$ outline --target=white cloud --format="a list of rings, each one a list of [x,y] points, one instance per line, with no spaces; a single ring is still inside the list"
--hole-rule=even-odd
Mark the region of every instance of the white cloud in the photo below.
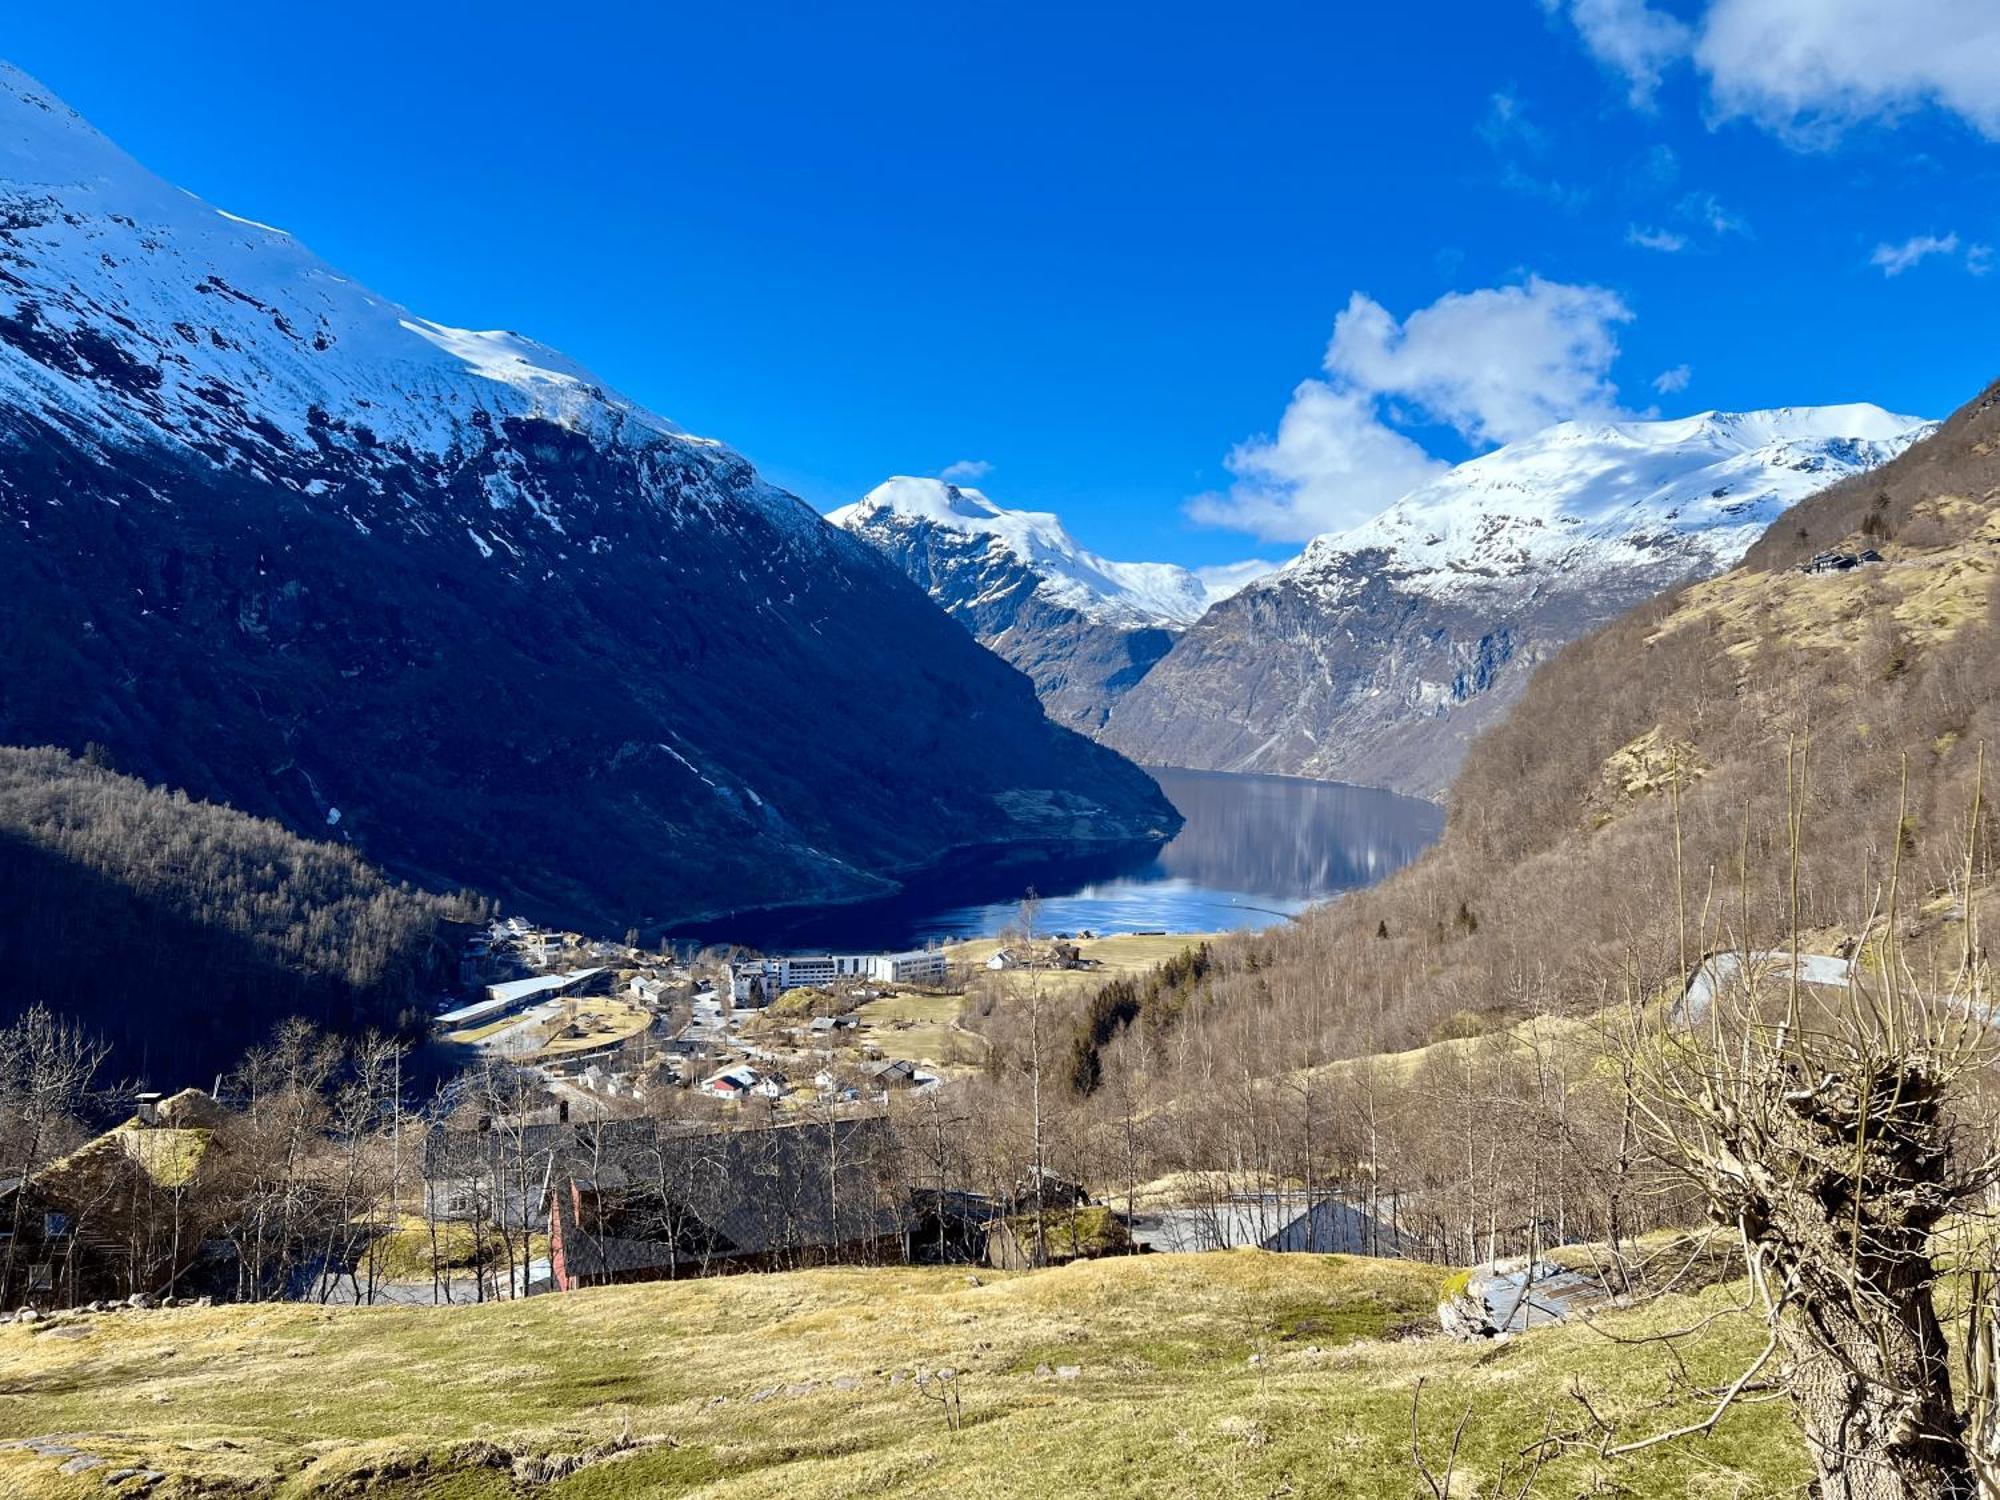
[[[1685,249],[1688,242],[1686,236],[1669,230],[1657,228],[1644,228],[1635,224],[1628,227],[1626,239],[1630,244],[1664,253],[1677,253]]]
[[[1969,246],[1966,253],[1966,268],[1974,276],[1984,276],[1991,270],[1993,261],[1993,247],[1983,243],[1976,243]]]
[[[1706,228],[1719,237],[1734,233],[1749,236],[1751,230],[1747,221],[1725,207],[1713,193],[1693,192],[1681,198],[1678,208],[1683,217]]]
[[[1893,118],[1930,104],[1956,114],[1985,136],[2000,141],[2000,6],[1982,0],[1715,0],[1705,18],[1694,56],[1710,81],[1711,96],[1721,115],[1746,117],[1799,144],[1823,144],[1848,126],[1872,118]]]
[[[1478,134],[1497,152],[1517,145],[1533,154],[1543,154],[1549,145],[1548,133],[1530,119],[1525,106],[1516,94],[1502,90],[1490,95],[1487,113],[1478,125]]]
[[[977,459],[961,459],[950,464],[938,472],[937,478],[951,483],[976,482],[992,472],[994,465],[988,461]]]
[[[1955,256],[1959,247],[1958,235],[1954,232],[1941,237],[1930,235],[1914,236],[1899,244],[1882,243],[1877,245],[1870,258],[1870,264],[1881,269],[1885,277],[1895,277],[1909,270],[1927,258],[1937,255]]]
[[[2000,141],[2000,5],[1980,0],[1712,0],[1692,26],[1642,0],[1542,0],[1546,10],[1569,17],[1590,54],[1622,76],[1635,106],[1649,107],[1667,69],[1684,58],[1692,61],[1706,80],[1711,105],[1718,118],[1746,118],[1799,147],[1825,146],[1854,124],[1869,120],[1892,120],[1928,105],[1953,113],[1986,137]]]
[[[1667,68],[1686,55],[1692,43],[1692,31],[1683,21],[1637,0],[1543,0],[1545,10],[1567,14],[1592,54],[1623,77],[1628,86],[1628,96],[1634,107],[1649,108]]]
[[[1200,567],[1192,570],[1206,588],[1208,602],[1212,604],[1230,596],[1278,569],[1283,564],[1259,559],[1249,559],[1238,562]]]
[[[1188,513],[1196,522],[1248,533],[1269,541],[1299,541],[1372,515],[1447,466],[1380,420],[1373,395],[1310,379],[1296,387],[1275,435],[1238,443],[1225,462],[1235,478],[1227,492],[1202,495],[1189,502]]]
[[[1276,540],[1297,541],[1366,519],[1447,466],[1390,423],[1389,409],[1419,421],[1448,424],[1475,446],[1510,441],[1569,417],[1619,414],[1618,394],[1608,375],[1617,354],[1615,327],[1633,316],[1621,299],[1608,290],[1531,278],[1523,284],[1447,295],[1401,320],[1358,291],[1338,318],[1323,360],[1325,376],[1298,385],[1274,435],[1239,443],[1226,462],[1235,479],[1227,492],[1199,496],[1188,507],[1195,520]]]
[[[1652,380],[1653,389],[1662,395],[1678,393],[1685,390],[1691,382],[1693,373],[1690,365],[1683,363],[1661,373]]]
[[[1599,287],[1559,283],[1532,276],[1523,284],[1446,295],[1399,323],[1379,304],[1357,292],[1339,318],[1324,363],[1329,374],[1353,388],[1407,401],[1436,420],[1447,422],[1474,443],[1507,442],[1569,417],[1618,411],[1617,394],[1607,375],[1618,352],[1614,328],[1633,316],[1617,294]]]

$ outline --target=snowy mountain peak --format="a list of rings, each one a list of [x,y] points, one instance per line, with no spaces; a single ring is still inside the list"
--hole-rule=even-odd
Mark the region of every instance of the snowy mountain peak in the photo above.
[[[1711,411],[1673,420],[1565,422],[1457,466],[1355,528],[1317,538],[1273,578],[1323,591],[1351,587],[1363,553],[1385,558],[1378,568],[1407,590],[1440,598],[1519,590],[1552,580],[1643,573],[1707,573],[1730,567],[1783,510],[1829,483],[1888,461],[1936,425],[1865,403],[1730,413]]]
[[[395,459],[459,467],[490,455],[498,492],[559,529],[555,515],[514,493],[502,431],[510,421],[545,420],[662,471],[693,467],[717,476],[713,489],[782,517],[796,534],[813,523],[805,506],[760,480],[742,459],[610,391],[582,365],[517,333],[453,328],[418,316],[338,273],[288,233],[216,208],[154,176],[28,75],[0,65],[0,402],[113,448],[163,442],[217,464],[286,479],[342,456],[361,468]],[[652,487],[658,496],[688,488],[677,481]]]
[[[86,183],[104,177],[143,173],[136,163],[69,106],[10,63],[0,59],[0,173],[7,181],[61,185]]]
[[[1002,570],[1023,569],[1037,577],[1036,592],[1048,602],[1076,611],[1094,622],[1127,627],[1179,627],[1193,622],[1212,604],[1246,582],[1240,571],[1213,585],[1189,569],[1172,564],[1114,562],[1083,549],[1054,513],[1003,509],[978,490],[930,478],[899,476],[882,483],[857,503],[831,512],[827,520],[859,535],[928,527],[955,533],[983,546],[984,560]]]

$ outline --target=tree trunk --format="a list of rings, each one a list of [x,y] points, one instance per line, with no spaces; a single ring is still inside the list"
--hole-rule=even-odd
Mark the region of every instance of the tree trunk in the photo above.
[[[1817,1500],[1972,1500],[1978,1492],[1953,1404],[1947,1351],[1927,1287],[1883,1288],[1901,1304],[1901,1317],[1871,1317],[1864,1326],[1841,1293],[1805,1298],[1783,1310],[1778,1327],[1779,1346],[1786,1362],[1782,1373],[1817,1472]]]

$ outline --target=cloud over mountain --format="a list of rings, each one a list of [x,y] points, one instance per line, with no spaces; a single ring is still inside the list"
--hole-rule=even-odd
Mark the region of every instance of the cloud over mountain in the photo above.
[[[1323,359],[1324,378],[1308,379],[1295,389],[1275,435],[1241,442],[1226,459],[1235,481],[1226,492],[1199,496],[1188,507],[1193,519],[1272,540],[1302,540],[1370,516],[1448,466],[1397,426],[1420,422],[1448,426],[1476,447],[1507,442],[1568,418],[1620,416],[1622,408],[1609,372],[1618,352],[1616,329],[1634,316],[1619,295],[1601,287],[1567,284],[1532,275],[1516,284],[1447,295],[1399,320],[1373,298],[1356,291],[1338,318]]]

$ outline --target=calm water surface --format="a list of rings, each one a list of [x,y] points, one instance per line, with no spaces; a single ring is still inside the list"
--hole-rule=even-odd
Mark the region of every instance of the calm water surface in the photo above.
[[[1017,918],[1020,900],[1032,886],[1040,898],[1039,931],[1204,931],[1263,927],[1348,889],[1372,883],[1413,860],[1439,835],[1443,811],[1432,804],[1382,791],[1300,779],[1156,769],[1151,773],[1187,821],[1181,832],[1165,846],[1065,856],[1047,851],[985,851],[953,859],[890,900],[801,912],[757,913],[729,920],[702,936],[775,950],[784,946],[841,949],[893,948],[997,934]]]

